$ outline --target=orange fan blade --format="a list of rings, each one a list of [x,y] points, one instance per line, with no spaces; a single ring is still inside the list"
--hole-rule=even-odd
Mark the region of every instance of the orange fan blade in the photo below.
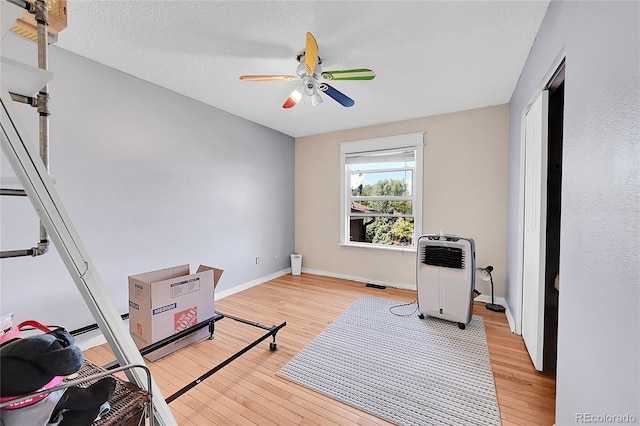
[[[306,34],[305,66],[305,68],[309,76],[313,76],[315,70],[315,66],[317,61],[318,51],[318,46],[316,41],[313,35],[309,31]]]
[[[288,75],[244,75],[239,77],[241,80],[250,81],[290,81],[296,79],[296,77]]]

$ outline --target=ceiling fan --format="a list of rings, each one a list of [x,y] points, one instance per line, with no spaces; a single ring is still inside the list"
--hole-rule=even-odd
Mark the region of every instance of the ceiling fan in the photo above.
[[[296,57],[299,64],[296,70],[296,75],[246,75],[240,76],[240,80],[251,81],[284,81],[301,80],[302,84],[293,90],[283,105],[283,108],[290,108],[298,104],[304,93],[308,96],[313,106],[317,105],[323,101],[319,91],[324,93],[345,107],[352,107],[356,102],[324,81],[319,81],[321,77],[325,80],[372,80],[376,75],[371,69],[358,69],[327,71],[322,70],[322,61],[318,53],[318,46],[313,34],[306,32],[306,49]]]

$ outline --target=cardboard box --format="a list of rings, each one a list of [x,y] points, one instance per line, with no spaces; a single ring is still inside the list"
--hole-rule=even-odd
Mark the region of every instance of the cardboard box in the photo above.
[[[189,274],[189,264],[175,267],[129,276],[129,323],[130,333],[139,349],[143,348],[215,316],[214,301],[214,290],[224,270],[200,265],[196,273]],[[148,359],[154,361],[209,335],[207,326],[144,356]]]

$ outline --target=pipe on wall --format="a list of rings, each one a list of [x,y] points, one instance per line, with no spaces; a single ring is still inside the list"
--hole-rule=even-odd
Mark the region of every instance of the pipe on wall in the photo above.
[[[27,103],[37,108],[39,115],[39,153],[46,169],[49,170],[49,102],[48,85],[45,85],[39,92],[35,99],[20,95],[12,95],[12,99],[22,102]],[[37,0],[34,4],[26,2],[15,3],[20,5],[34,15],[37,23],[38,45],[38,67],[44,70],[48,70],[48,12],[45,0]],[[28,249],[4,251],[0,252],[0,258],[6,258],[28,256],[39,256],[48,252],[50,242],[44,225],[40,221],[40,239],[37,245]],[[16,196],[26,195],[23,190],[12,190],[2,189],[0,195],[11,195]]]

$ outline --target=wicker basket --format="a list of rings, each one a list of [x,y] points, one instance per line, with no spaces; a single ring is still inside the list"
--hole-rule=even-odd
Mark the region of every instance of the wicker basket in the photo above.
[[[126,382],[115,376],[113,376],[116,380],[116,389],[113,395],[108,401],[111,407],[110,411],[92,424],[102,426],[136,426],[145,424],[145,419],[147,412],[147,408],[151,398],[148,392],[129,382]],[[73,380],[87,378],[86,387],[99,379],[90,379],[91,376],[104,372],[104,369],[86,360],[85,363]]]

